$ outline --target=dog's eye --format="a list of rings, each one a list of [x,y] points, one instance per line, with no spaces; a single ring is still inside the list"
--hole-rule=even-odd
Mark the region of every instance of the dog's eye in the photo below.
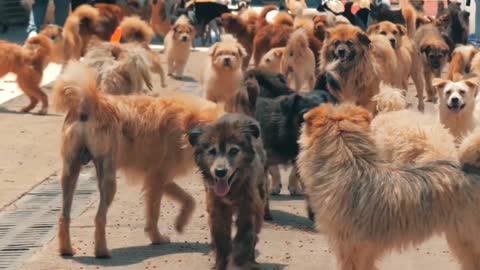
[[[212,148],[208,150],[208,154],[212,156],[215,156],[216,154],[216,149],[214,148]]]
[[[340,45],[340,41],[339,40],[335,40],[337,41],[334,41],[334,46],[336,47]]]
[[[239,153],[239,149],[234,147],[232,147],[229,151],[229,155],[233,157],[237,155]]]
[[[380,34],[383,35],[387,35],[387,33],[385,31],[381,31]]]
[[[452,92],[449,90],[447,92],[446,90],[446,95],[449,96],[450,96]]]
[[[393,31],[393,35],[397,35],[399,33],[397,31]]]
[[[348,40],[346,43],[348,47],[349,45],[349,47],[353,46],[353,41],[352,40]]]
[[[460,90],[459,92],[461,96],[464,96],[466,92],[464,90]]]
[[[271,60],[270,59],[266,59],[266,62],[269,63],[270,63]]]
[[[291,57],[295,56],[294,55],[293,51],[292,53],[291,51],[289,55],[291,56],[289,57]]]

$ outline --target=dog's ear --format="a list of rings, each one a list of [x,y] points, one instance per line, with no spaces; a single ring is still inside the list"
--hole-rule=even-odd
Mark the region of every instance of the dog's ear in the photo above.
[[[210,56],[214,56],[218,46],[218,43],[216,43],[212,46],[211,46],[208,52],[209,57]]]
[[[192,40],[195,40],[196,34],[196,30],[192,25],[188,25],[190,31],[190,35]]]
[[[439,78],[434,78],[432,81],[432,86],[436,88],[440,96],[440,93],[449,82],[450,81]]]
[[[194,147],[198,144],[200,136],[202,135],[204,131],[202,127],[200,126],[196,126],[188,131],[188,139],[190,144]]]
[[[368,35],[364,34],[366,33],[360,32],[357,36],[359,41],[365,46],[369,47],[371,42],[371,41],[368,36]]]
[[[237,43],[238,53],[241,58],[243,58],[247,56],[247,53],[245,49],[241,44]]]
[[[370,112],[364,108],[351,104],[340,105],[345,106],[347,110],[349,115],[347,119],[346,117],[345,120],[347,120],[351,122],[364,128],[369,129],[370,123],[372,119],[372,116]]]
[[[294,112],[294,109],[296,105],[302,98],[303,97],[297,94],[296,94],[294,95],[285,97],[281,102],[280,104],[283,112],[287,113],[285,114],[290,114]]]
[[[311,132],[313,126],[314,127],[320,127],[326,125],[330,120],[329,115],[333,109],[334,108],[332,104],[324,104],[320,106],[305,113],[303,116],[304,121],[306,129],[307,132]]]
[[[256,138],[259,138],[260,134],[260,128],[258,124],[253,121],[249,121],[247,124],[246,130],[248,134],[249,134]]]
[[[396,26],[401,36],[403,36],[407,34],[407,29],[405,28],[406,27],[400,24],[396,24]]]
[[[275,50],[274,53],[273,53],[276,58],[281,58],[283,56],[284,50],[285,49],[277,49],[279,50]]]
[[[369,35],[373,33],[376,33],[378,30],[380,26],[379,24],[373,24],[375,25],[371,25],[367,30],[367,34],[369,34]]]
[[[469,87],[469,88],[474,94],[475,98],[477,96],[478,92],[478,90],[479,82],[477,78],[471,78],[467,80],[462,81]]]

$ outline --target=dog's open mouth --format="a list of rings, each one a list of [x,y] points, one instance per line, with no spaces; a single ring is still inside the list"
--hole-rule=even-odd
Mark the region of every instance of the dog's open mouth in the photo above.
[[[340,61],[340,63],[344,64],[350,61],[351,59],[350,55],[348,55],[344,54],[346,55],[336,55],[335,59]]]
[[[448,109],[453,112],[456,113],[460,112],[465,106],[465,104],[460,104],[462,105],[458,104],[460,105],[447,105]]]
[[[237,170],[235,170],[228,179],[221,179],[215,178],[214,191],[217,196],[222,197],[226,196],[228,193],[230,189],[233,182],[233,180],[236,174]]]

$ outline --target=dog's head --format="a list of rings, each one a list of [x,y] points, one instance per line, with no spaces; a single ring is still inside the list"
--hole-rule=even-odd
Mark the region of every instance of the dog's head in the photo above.
[[[241,44],[235,41],[229,41],[216,43],[210,49],[209,54],[211,57],[213,65],[216,69],[221,70],[235,70],[240,69],[242,64],[243,58],[247,56],[246,50],[244,48]]]
[[[184,22],[176,22],[172,28],[173,34],[173,39],[178,41],[187,43],[191,43],[192,41],[195,37],[195,30],[193,26],[188,21]]]
[[[224,27],[225,31],[228,33],[239,33],[243,27],[242,26],[243,22],[239,16],[234,14],[229,13],[225,13],[220,16],[219,20],[220,25]]]
[[[389,41],[391,45],[394,49],[399,48],[401,45],[402,38],[406,35],[406,29],[403,25],[399,24],[395,24],[391,22],[385,21],[384,21],[373,25],[368,28],[367,33],[370,34],[377,34],[385,36]]]
[[[359,28],[351,25],[341,24],[333,28],[326,30],[326,37],[323,50],[325,50],[327,61],[339,60],[339,67],[348,68],[354,66],[356,62],[363,61],[364,56],[369,51],[371,42],[366,33],[365,33]]]
[[[293,94],[286,96],[280,98],[280,104],[283,114],[286,118],[288,123],[292,130],[299,131],[304,121],[304,114],[322,104],[323,102],[320,97],[312,93],[306,94]]]
[[[421,44],[420,49],[421,54],[424,56],[428,63],[428,64],[433,71],[441,71],[444,66],[448,60],[449,56],[450,49],[448,45],[442,40],[438,39],[431,39],[427,39],[427,40]]]
[[[281,71],[280,70],[281,60],[285,50],[285,48],[274,48],[269,51],[262,57],[260,62],[259,64],[259,68],[263,69],[270,72],[280,73]]]
[[[45,25],[45,26],[39,34],[47,37],[55,44],[62,43],[63,41],[63,28],[59,26],[52,24],[48,24],[50,25]]]
[[[188,135],[190,143],[194,149],[195,161],[201,172],[206,185],[213,190],[216,195],[220,197],[227,196],[232,188],[238,187],[244,184],[243,181],[248,180],[243,176],[252,169],[252,165],[257,154],[255,148],[256,140],[260,140],[260,127],[257,121],[243,114],[226,114],[215,123],[211,125],[198,126],[190,130]]]
[[[433,81],[433,86],[437,89],[439,97],[439,102],[441,107],[446,108],[450,111],[454,113],[458,113],[464,110],[473,111],[475,104],[475,99],[477,95],[479,81],[475,78],[465,80],[456,82],[435,78]]]

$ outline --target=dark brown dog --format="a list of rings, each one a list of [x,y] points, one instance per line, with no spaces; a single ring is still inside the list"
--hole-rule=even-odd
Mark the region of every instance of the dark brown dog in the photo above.
[[[194,148],[195,161],[199,168],[203,178],[207,194],[207,210],[209,214],[209,223],[213,246],[216,253],[216,269],[220,270],[229,269],[252,269],[255,264],[255,248],[263,220],[263,206],[261,197],[266,195],[264,176],[265,156],[260,135],[260,126],[254,119],[242,114],[228,114],[220,118],[215,124],[194,127],[189,133],[189,142]],[[232,244],[231,233],[232,218],[235,214],[236,218],[237,233]]]

